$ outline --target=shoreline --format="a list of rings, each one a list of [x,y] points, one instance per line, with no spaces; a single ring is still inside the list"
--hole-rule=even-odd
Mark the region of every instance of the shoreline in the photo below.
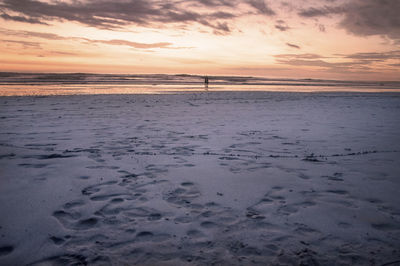
[[[276,89],[266,90],[231,90],[227,89],[227,90],[210,87],[206,88],[202,87],[183,90],[181,89],[170,90],[153,88],[142,88],[135,90],[121,90],[105,92],[103,88],[99,91],[94,90],[82,92],[67,92],[63,93],[58,91],[50,93],[41,91],[41,85],[37,93],[20,92],[20,89],[14,90],[10,92],[2,92],[0,87],[0,97],[43,97],[66,96],[85,96],[108,95],[112,96],[123,95],[173,95],[196,94],[218,94],[229,93],[233,94],[237,93],[262,94],[318,94],[335,95],[333,94],[342,95],[350,95],[361,94],[371,95],[375,94],[384,95],[390,95],[397,96],[400,92],[400,90],[394,89],[383,90],[369,89],[339,90],[315,90],[311,89],[297,90],[292,91],[285,89],[280,90]],[[81,91],[81,89],[77,90]]]

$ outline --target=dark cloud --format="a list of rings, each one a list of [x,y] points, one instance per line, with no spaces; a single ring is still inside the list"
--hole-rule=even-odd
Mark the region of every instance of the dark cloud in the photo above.
[[[277,20],[275,26],[275,28],[281,31],[286,31],[290,29],[291,28],[287,25],[285,21],[281,20]]]
[[[259,12],[262,14],[271,15],[275,15],[275,12],[268,6],[264,0],[249,0],[248,3]]]
[[[335,14],[340,14],[343,16],[339,24],[342,28],[353,34],[361,36],[380,35],[385,35],[394,40],[400,40],[400,17],[399,13],[400,7],[400,0],[352,0],[344,4],[333,6],[314,7],[301,10],[298,14],[303,17],[323,17]]]
[[[226,7],[232,7],[236,5],[236,1],[228,0],[197,0],[199,1],[194,1],[194,2],[204,6],[215,7],[225,6]]]
[[[291,28],[285,25],[277,24],[276,23],[275,28],[281,31],[286,31],[290,29]]]
[[[303,17],[314,17],[327,16],[333,14],[337,14],[342,13],[344,12],[344,8],[339,6],[340,7],[332,6],[325,6],[323,7],[317,8],[313,7],[306,9],[301,10],[298,14]]]
[[[286,43],[286,45],[292,48],[301,49],[301,47],[295,44],[290,43]]]
[[[57,1],[53,1],[49,3],[36,0],[0,0],[0,15],[3,19],[29,23],[49,23],[53,20],[78,22],[89,26],[106,29],[111,29],[120,28],[129,25],[137,25],[158,28],[177,23],[185,25],[192,23],[197,23],[212,29],[219,33],[223,32],[228,33],[231,31],[230,22],[240,16],[248,15],[249,13],[237,9],[237,5],[242,3],[246,5],[257,13],[270,16],[276,13],[262,0],[190,0],[186,1],[176,0],[164,1],[150,0],[76,0],[69,2]]]
[[[225,35],[230,32],[231,32],[231,30],[228,24],[229,23],[223,22],[212,23],[207,20],[203,19],[205,20],[200,20],[199,23],[203,24],[201,25],[209,26],[209,27],[214,29],[214,34],[221,35]]]
[[[144,0],[140,0],[128,2],[123,2],[119,1],[113,2],[101,1],[92,1],[84,2],[74,1],[71,3],[56,2],[48,3],[42,2],[35,0],[3,0],[1,4],[3,11],[6,10],[19,13],[30,18],[37,20],[44,21],[56,19],[63,20],[75,21],[92,26],[105,27],[119,26],[123,25],[127,22],[134,22],[139,24],[144,23],[143,18],[154,15],[158,15],[162,12],[155,9]],[[140,16],[141,11],[143,15]]]
[[[213,27],[215,28],[214,33],[218,35],[224,35],[226,33],[231,31],[227,23],[225,22],[223,23],[218,23]]]
[[[364,36],[375,35],[385,35],[390,38],[400,40],[400,0],[355,0],[347,7],[344,19],[341,21],[340,25],[347,30],[347,31],[356,35]]]
[[[3,14],[0,14],[0,17],[4,19],[5,20],[11,20],[20,22],[24,22],[34,24],[42,24],[47,25],[47,23],[45,23],[37,19],[33,18],[28,18],[24,16],[11,16],[5,13],[1,13]]]

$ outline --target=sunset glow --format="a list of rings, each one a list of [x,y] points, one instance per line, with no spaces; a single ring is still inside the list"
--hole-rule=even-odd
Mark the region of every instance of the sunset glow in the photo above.
[[[343,79],[350,80],[400,80],[400,52],[399,48],[400,36],[399,1],[353,0],[296,1],[295,3],[286,1],[240,0],[232,1],[216,0],[164,1],[126,0],[108,1],[80,0],[76,1],[0,0],[0,71],[45,72],[137,73],[176,73],[226,75],[246,75],[272,77]]]

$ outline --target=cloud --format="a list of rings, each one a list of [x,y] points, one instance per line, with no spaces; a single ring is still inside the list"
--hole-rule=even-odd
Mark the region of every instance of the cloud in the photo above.
[[[302,53],[304,54],[279,54],[274,56],[277,58],[286,58],[294,59],[292,58],[299,59],[319,59],[324,58],[323,56],[316,54],[306,53]]]
[[[281,31],[286,31],[290,29],[291,28],[287,25],[285,21],[281,20],[277,20],[275,26],[275,28]]]
[[[289,28],[289,27],[284,25],[278,24],[277,25],[276,23],[275,28],[281,31],[286,31],[291,28]]]
[[[297,13],[302,17],[306,17],[310,18],[319,17],[324,17],[332,15],[341,15],[339,26],[351,33],[360,36],[383,35],[395,40],[400,40],[400,15],[399,17],[400,4],[400,0],[352,0],[341,5],[331,6],[327,5],[320,7],[313,7],[306,9],[302,9]]]
[[[159,48],[164,48],[168,47],[172,45],[173,44],[168,42],[150,43],[142,43],[134,42],[123,40],[113,39],[115,40],[88,40],[89,42],[96,43],[102,43],[112,45],[122,45],[131,47],[136,48],[142,49]]]
[[[306,9],[302,9],[298,14],[302,17],[313,17],[328,16],[332,14],[339,14],[344,12],[345,11],[343,7],[337,6],[339,7],[333,6],[325,6],[323,7],[317,8],[313,7]]]
[[[341,55],[346,58],[358,60],[363,61],[383,61],[391,59],[395,59],[399,60],[400,58],[400,50],[395,50],[393,51],[383,52],[379,53],[379,52],[359,53],[355,53],[347,55]]]
[[[400,7],[400,1],[396,0],[384,0],[380,1],[372,0],[357,0],[350,4],[349,3],[344,19],[339,24],[349,32],[359,36],[380,35],[385,35],[392,39],[400,40],[400,17],[399,13]]]
[[[232,30],[228,24],[238,17],[251,14],[250,9],[259,14],[270,16],[276,13],[262,0],[190,0],[186,1],[176,0],[165,1],[151,0],[93,0],[55,1],[46,2],[37,0],[0,0],[0,16],[6,20],[11,20],[28,23],[35,23],[47,24],[55,20],[78,22],[93,27],[105,29],[112,29],[121,28],[130,25],[136,25],[155,28],[161,28],[171,24],[177,24],[187,25],[192,23],[196,23],[212,29],[219,33],[223,32],[228,33]],[[238,4],[246,5],[245,10],[237,9]]]
[[[200,0],[196,1],[191,1],[197,3],[204,6],[214,7],[225,6],[229,7],[233,7],[236,5],[236,1],[228,0]]]
[[[281,63],[294,66],[309,66],[328,67],[332,67],[334,64],[326,62],[326,61],[318,59],[319,60],[310,60],[298,59],[292,58],[294,59],[280,59],[276,60],[280,63]]]
[[[315,60],[293,59],[278,59],[277,62],[286,65],[304,67],[304,66],[309,67],[317,67],[332,73],[365,73],[373,69],[367,65],[363,65],[359,63],[353,62],[344,62],[334,63],[319,59]]]
[[[264,0],[249,0],[248,2],[250,5],[251,6],[256,9],[259,13],[271,16],[271,15],[275,15],[275,12],[268,6]]]
[[[42,24],[47,25],[47,23],[45,23],[37,19],[33,18],[28,18],[24,16],[11,16],[7,14],[3,13],[1,15],[0,13],[0,17],[4,19],[5,20],[11,20],[20,22],[24,22],[34,24]]]
[[[24,47],[25,48],[39,48],[40,50],[40,43],[38,42],[22,41],[18,40],[6,40],[2,39],[1,42],[6,43],[18,44]]]
[[[26,38],[36,37],[39,38],[51,40],[59,40],[74,39],[74,37],[64,37],[56,34],[50,33],[38,32],[28,31],[10,30],[2,28],[0,28],[0,34],[3,34],[9,36],[14,36]]]
[[[214,34],[219,35],[225,35],[232,31],[231,30],[227,22],[223,22],[211,23],[207,20],[200,20],[199,22],[203,25],[208,26],[214,29]]]
[[[400,60],[400,50],[394,50],[392,51],[384,52],[380,53],[376,52],[366,53],[340,54],[335,55],[335,62],[330,62],[328,57],[326,57],[316,54],[281,54],[275,55],[276,61],[281,64],[293,66],[307,66],[318,67],[332,72],[341,73],[347,72],[356,73],[372,72],[377,69],[397,65],[392,60]],[[377,62],[381,63],[379,67],[375,64]]]
[[[127,40],[116,39],[110,40],[100,40],[78,37],[66,37],[55,34],[49,33],[38,32],[28,31],[6,30],[7,29],[0,28],[0,33],[8,36],[12,36],[26,38],[34,37],[47,40],[69,40],[82,41],[88,43],[102,43],[110,45],[116,45],[127,46],[138,49],[166,48],[171,49],[188,49],[193,47],[174,47],[173,43],[167,42],[147,43],[135,42]],[[20,41],[8,40],[8,42],[18,43],[33,46],[38,46],[39,43]]]
[[[290,43],[286,43],[286,45],[292,48],[301,49],[301,47],[295,44]]]

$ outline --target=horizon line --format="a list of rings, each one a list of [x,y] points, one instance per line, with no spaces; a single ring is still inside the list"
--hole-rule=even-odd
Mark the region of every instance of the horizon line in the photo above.
[[[205,77],[205,76],[212,77],[230,77],[245,78],[262,79],[269,80],[302,81],[326,81],[349,82],[354,82],[367,83],[380,82],[378,83],[387,82],[400,83],[400,79],[398,80],[367,80],[345,79],[336,79],[314,78],[307,77],[301,78],[274,77],[272,76],[257,76],[243,75],[245,76],[234,74],[221,75],[199,74],[177,73],[172,74],[170,73],[107,73],[85,72],[64,72],[60,71],[50,72],[46,71],[42,72],[26,71],[0,71],[0,74],[3,74],[7,73],[12,74],[33,74],[42,75],[49,74],[72,75],[111,75],[119,75],[123,76],[136,75],[154,75],[177,76],[182,76]],[[0,75],[0,79],[2,76]]]

